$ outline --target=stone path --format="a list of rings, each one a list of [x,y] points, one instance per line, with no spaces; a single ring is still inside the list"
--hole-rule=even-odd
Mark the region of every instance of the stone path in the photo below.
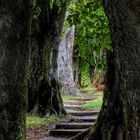
[[[96,94],[95,96],[91,95],[91,96],[79,98],[77,100],[77,98],[67,101],[64,102],[64,105],[67,110],[68,113],[72,115],[72,118],[68,120],[58,122],[55,126],[55,128],[50,131],[49,136],[41,140],[70,140],[70,138],[78,134],[78,133],[86,131],[88,128],[92,126],[97,118],[99,111],[100,110],[87,111],[83,110],[80,105],[90,101],[97,98]]]

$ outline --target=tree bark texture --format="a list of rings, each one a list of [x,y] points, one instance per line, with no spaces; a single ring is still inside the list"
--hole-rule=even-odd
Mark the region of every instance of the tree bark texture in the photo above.
[[[11,1],[7,0],[4,0],[0,1],[0,140],[18,140],[25,139],[25,119],[26,115],[27,97],[27,79],[28,59],[30,41],[29,39],[30,31],[30,0],[29,1],[23,0],[17,0]]]
[[[37,111],[38,98],[40,93],[39,90],[42,83],[43,77],[43,46],[43,39],[41,38],[41,34],[38,23],[39,22],[34,19],[32,21],[32,32],[31,43],[32,41],[30,53],[29,66],[29,76],[28,93],[28,110],[29,112],[32,111],[32,113],[36,113]]]
[[[75,30],[75,26],[71,26],[73,27],[67,29],[65,32],[64,38],[61,42],[59,47],[58,64],[58,74],[61,87],[61,92],[66,94],[77,95],[79,94],[78,88],[77,88],[74,80],[73,65],[73,48],[74,42]]]
[[[106,88],[107,86],[104,96],[103,105],[97,121],[95,125],[95,128],[91,128],[90,133],[84,138],[87,140],[140,140],[140,58],[139,60],[140,54],[140,31],[139,33],[140,25],[140,1],[136,0],[130,1],[132,0],[105,0],[104,3],[105,8],[110,24],[111,33],[113,48],[113,52],[107,55],[108,62],[108,66]]]
[[[42,1],[38,1],[38,4],[41,10],[41,12],[38,18],[35,29],[35,34],[38,36],[33,36],[32,45],[33,50],[31,52],[31,57],[32,61],[31,68],[35,63],[36,65],[33,70],[30,71],[33,71],[30,77],[30,85],[34,85],[29,87],[31,92],[30,93],[30,97],[29,101],[35,99],[33,106],[30,105],[29,108],[34,111],[41,115],[52,114],[61,114],[66,113],[63,106],[62,100],[60,94],[59,84],[57,70],[58,66],[57,62],[58,58],[58,54],[59,44],[61,40],[61,31],[62,29],[65,16],[66,8],[66,2],[65,2],[60,6],[57,5],[55,0],[51,9],[50,5],[50,1],[44,0]],[[38,77],[37,79],[36,75],[37,73]],[[33,31],[34,33],[34,29],[33,27]],[[36,58],[39,57],[39,59]]]

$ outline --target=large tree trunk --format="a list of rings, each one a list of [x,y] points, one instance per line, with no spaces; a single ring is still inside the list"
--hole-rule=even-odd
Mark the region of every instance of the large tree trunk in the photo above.
[[[108,62],[107,83],[107,87],[105,92],[103,105],[97,121],[95,127],[95,129],[91,128],[90,132],[85,139],[88,140],[139,140],[140,138],[140,59],[139,61],[140,53],[140,34],[139,30],[140,26],[139,22],[140,4],[140,0],[119,0],[121,1],[115,0],[113,1],[109,0],[105,0],[105,6],[106,12],[110,22],[111,33],[113,46],[113,52],[108,55]]]
[[[30,23],[30,14],[29,10],[30,0],[29,1],[23,0],[16,0],[12,1],[6,0],[0,2],[0,140],[18,140],[25,139],[25,123],[27,99],[27,76],[29,47],[30,43],[29,39]]]
[[[59,44],[61,39],[61,32],[65,16],[66,8],[66,2],[63,2],[62,7],[57,5],[55,0],[52,8],[51,10],[50,3],[50,2],[46,0],[42,0],[44,1],[38,1],[38,4],[41,10],[40,16],[39,16],[37,24],[36,22],[35,32],[33,27],[33,31],[38,36],[33,36],[32,43],[32,48],[33,48],[31,56],[32,61],[31,68],[35,63],[37,67],[34,67],[33,72],[30,77],[31,80],[29,80],[31,84],[29,88],[31,92],[30,93],[30,100],[34,99],[34,104],[29,106],[29,110],[36,112],[41,115],[52,114],[62,114],[66,113],[63,106],[62,100],[60,94],[59,84],[57,71],[58,63],[57,65]],[[37,55],[34,55],[33,52],[37,53]],[[38,56],[39,60],[35,58]],[[38,75],[37,78],[36,80],[36,75]]]
[[[74,79],[73,68],[73,50],[74,40],[75,32],[75,28],[73,25],[72,27],[67,29],[65,33],[64,38],[61,42],[59,47],[58,64],[58,73],[59,79],[61,86],[61,92],[67,94],[76,95],[80,94],[79,93],[78,87],[77,89]]]

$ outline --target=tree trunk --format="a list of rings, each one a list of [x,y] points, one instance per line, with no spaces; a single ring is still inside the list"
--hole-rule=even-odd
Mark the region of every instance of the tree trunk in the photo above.
[[[73,66],[74,76],[74,80],[77,87],[80,87],[79,82],[79,62],[80,64],[79,60],[80,62],[79,57],[75,56],[77,57],[74,57],[73,62]]]
[[[77,88],[74,80],[73,63],[73,48],[74,42],[75,30],[75,26],[70,27],[72,28],[67,28],[67,30],[65,32],[64,38],[61,42],[59,47],[58,64],[58,72],[59,80],[61,87],[61,92],[67,94],[74,95],[78,95],[79,93],[79,92]]]
[[[29,106],[32,111],[37,113],[41,115],[52,114],[64,114],[66,113],[64,109],[62,100],[60,94],[59,84],[57,70],[58,64],[58,53],[59,45],[61,38],[61,31],[62,29],[65,16],[66,8],[66,2],[64,2],[62,7],[58,6],[55,0],[52,8],[53,9],[51,9],[49,1],[44,0],[42,1],[38,1],[38,4],[41,10],[41,12],[38,18],[38,22],[36,24],[35,31],[36,37],[32,36],[35,43],[32,43],[33,47],[32,48],[36,50],[37,55],[34,55],[32,50],[32,52],[31,56],[33,56],[32,61],[32,65],[36,64],[36,67],[34,67],[32,74],[30,77],[30,80],[32,77],[31,83],[29,89],[31,86],[30,98],[29,103],[31,99],[35,99],[33,106]],[[40,79],[35,80],[37,74],[39,78]],[[39,57],[40,60],[36,59],[36,56],[40,56]],[[37,44],[37,47],[33,46]],[[33,84],[34,86],[31,85]],[[31,95],[34,94],[33,96]]]
[[[25,123],[27,99],[27,69],[29,49],[30,42],[29,38],[30,30],[30,1],[22,0],[16,0],[12,1],[6,0],[0,2],[0,140],[18,140],[25,139]]]
[[[81,64],[81,58],[77,55],[79,54],[73,54],[78,56],[74,56],[73,61],[73,66],[74,76],[74,80],[77,87],[80,88],[81,86],[81,75],[82,77],[80,68]],[[76,49],[76,48],[75,47],[75,49]]]
[[[37,21],[33,19],[32,22],[32,41],[31,39],[32,45],[30,46],[32,46],[30,51],[31,55],[30,53],[29,70],[29,76],[28,93],[28,110],[29,112],[32,111],[32,113],[36,113],[37,111],[38,97],[40,93],[39,94],[39,89],[41,85],[43,78],[43,65],[42,61],[43,55],[43,45],[41,45],[42,43],[41,34],[38,28],[38,23]]]
[[[140,63],[139,59],[140,53],[140,34],[139,30],[140,26],[139,22],[140,4],[140,0],[119,0],[121,1],[115,0],[113,1],[109,0],[105,0],[105,7],[108,18],[110,22],[111,35],[112,39],[113,48],[113,52],[107,55],[108,62],[107,81],[106,86],[107,86],[104,97],[103,105],[97,121],[95,125],[95,128],[91,128],[90,133],[86,136],[85,140],[139,140],[140,138],[140,93]]]
[[[94,80],[94,73],[95,67],[91,66],[89,66],[89,72],[90,84],[92,84]]]
[[[80,88],[81,86],[81,77],[82,79],[81,75],[82,77],[80,68],[81,58],[76,56],[77,57],[74,57],[73,65],[74,73],[74,80],[77,87]]]
[[[82,80],[81,82],[82,78],[82,74],[81,70],[79,70],[78,77],[78,84],[81,88],[82,84]]]

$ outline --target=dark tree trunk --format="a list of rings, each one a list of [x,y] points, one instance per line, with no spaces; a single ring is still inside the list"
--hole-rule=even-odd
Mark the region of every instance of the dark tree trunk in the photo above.
[[[34,32],[34,28],[32,28],[34,34],[38,35],[37,36],[33,36],[32,45],[33,50],[37,50],[36,51],[37,55],[32,54],[35,51],[32,51],[31,58],[33,63],[32,62],[31,66],[35,64],[36,64],[36,67],[34,67],[33,72],[30,77],[31,81],[30,82],[30,96],[29,103],[33,98],[35,102],[34,102],[33,106],[29,105],[29,110],[35,111],[36,112],[41,115],[52,114],[62,114],[66,113],[63,106],[62,100],[60,94],[58,78],[57,71],[57,65],[59,44],[61,40],[61,31],[62,29],[65,16],[66,8],[66,2],[63,3],[62,6],[57,6],[55,1],[54,0],[53,8],[51,10],[49,1],[45,0],[41,1],[38,1],[38,4],[41,10],[41,12],[35,27],[35,34]],[[35,58],[38,56],[39,60]],[[35,76],[38,75],[39,79]],[[33,84],[34,86],[31,85]]]
[[[82,85],[82,80],[81,82],[82,78],[82,74],[81,70],[79,70],[78,77],[78,84],[80,88]]]
[[[90,132],[85,139],[88,140],[139,140],[140,138],[140,59],[139,61],[140,53],[140,34],[139,30],[140,26],[139,22],[140,6],[140,0],[119,0],[121,1],[116,0],[110,1],[112,0],[106,0],[104,1],[106,12],[110,22],[111,34],[113,46],[113,52],[107,55],[108,65],[107,78],[107,82],[106,86],[107,86],[104,97],[103,105],[97,121],[95,125],[95,129],[92,128]]]
[[[94,73],[95,67],[93,66],[89,66],[89,72],[90,84],[92,84],[94,80]]]
[[[79,87],[80,88],[81,87],[81,79],[82,77],[81,76],[82,76],[81,70],[80,67],[81,67],[81,58],[77,56],[76,56],[73,58],[73,71],[74,71],[74,80],[77,87]],[[75,48],[76,49],[76,48]],[[76,55],[76,54],[75,55]],[[78,55],[78,54],[77,54]]]
[[[41,34],[38,28],[38,22],[34,19],[33,18],[32,25],[32,38],[31,43],[32,41],[31,47],[32,45],[30,52],[29,70],[29,76],[28,93],[28,110],[29,112],[32,111],[32,113],[36,113],[37,111],[38,97],[40,93],[39,94],[39,89],[41,85],[41,83],[43,79],[43,64],[42,60],[43,56],[43,45],[41,45],[42,43]]]
[[[28,59],[30,41],[29,39],[30,29],[30,9],[29,11],[30,0],[29,1],[23,0],[16,0],[12,1],[7,0],[3,1],[0,1],[0,140],[24,140],[25,138],[25,123],[27,99],[27,79]]]
[[[80,87],[79,82],[79,57],[74,57],[73,62],[73,66],[74,76],[74,80],[77,87]]]

